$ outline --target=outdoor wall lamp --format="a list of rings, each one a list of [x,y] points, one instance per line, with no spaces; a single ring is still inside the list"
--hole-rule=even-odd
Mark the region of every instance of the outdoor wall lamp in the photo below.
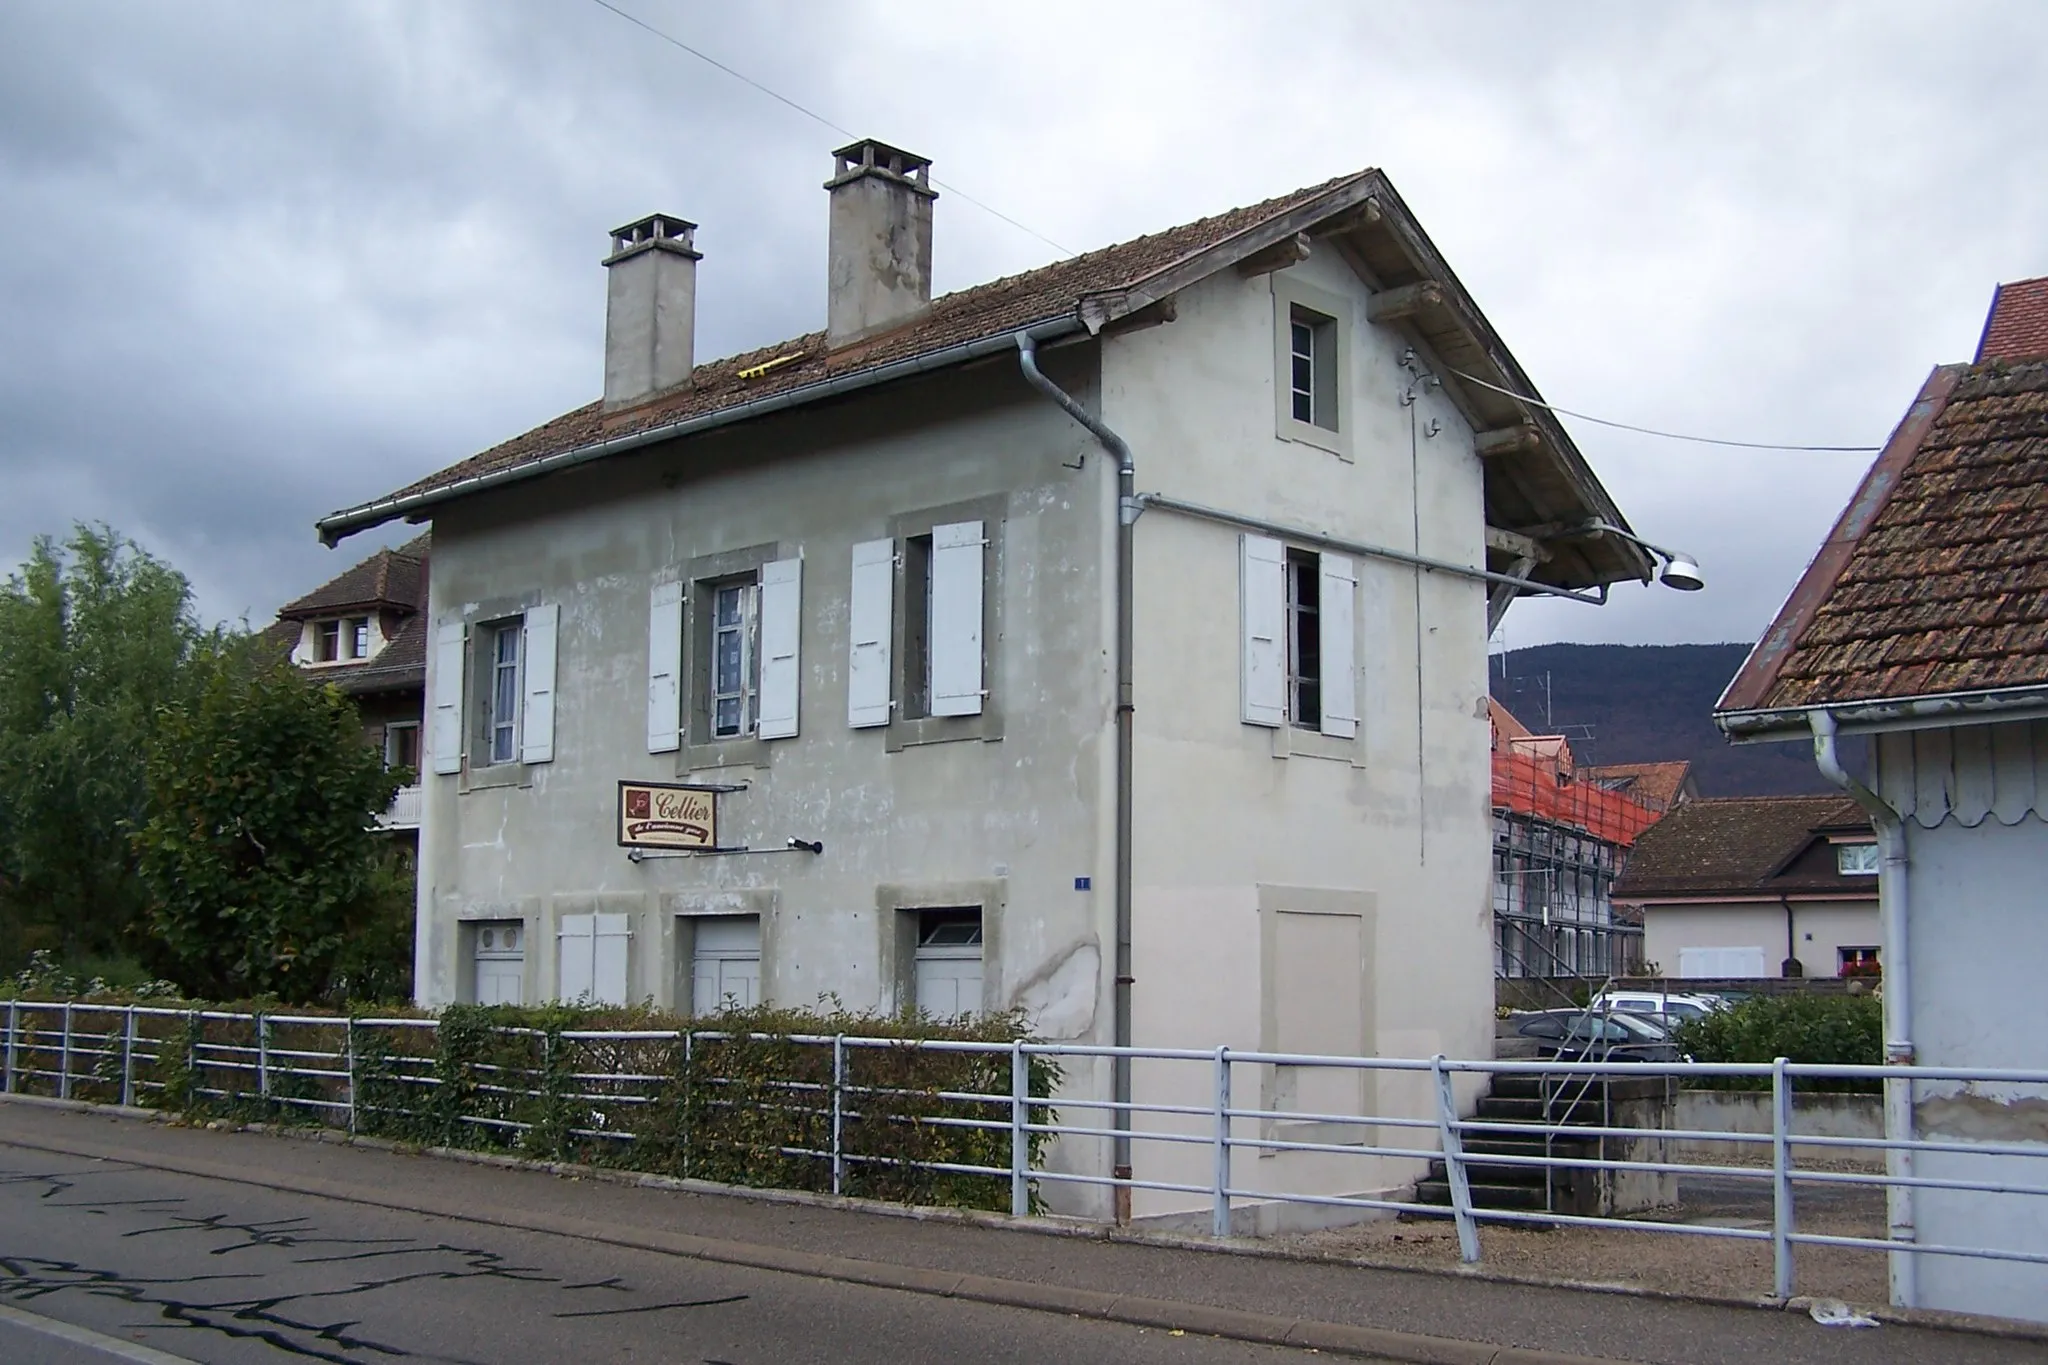
[[[1591,535],[1612,535],[1630,542],[1657,556],[1664,562],[1659,577],[1666,586],[1681,591],[1698,591],[1704,587],[1704,578],[1698,562],[1690,555],[1653,544],[1627,531],[1601,520],[1593,520],[1580,528],[1583,533]]]

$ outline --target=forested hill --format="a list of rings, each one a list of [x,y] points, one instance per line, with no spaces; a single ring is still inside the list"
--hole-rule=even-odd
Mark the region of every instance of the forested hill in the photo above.
[[[1809,744],[1730,745],[1710,719],[1713,705],[1746,656],[1749,644],[1730,643],[1659,646],[1555,644],[1510,651],[1493,657],[1491,686],[1494,697],[1533,731],[1567,735],[1580,765],[1689,759],[1701,796],[1819,793],[1831,789],[1814,766]]]

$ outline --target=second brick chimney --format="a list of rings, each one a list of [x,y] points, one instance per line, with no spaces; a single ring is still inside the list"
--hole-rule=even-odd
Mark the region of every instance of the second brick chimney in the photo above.
[[[931,299],[932,205],[938,194],[929,187],[929,160],[868,138],[835,151],[836,171],[825,185],[830,197],[828,265],[828,345],[837,346],[883,331],[924,311]]]

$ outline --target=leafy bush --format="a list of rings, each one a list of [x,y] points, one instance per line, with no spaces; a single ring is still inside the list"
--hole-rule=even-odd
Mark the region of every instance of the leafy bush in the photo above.
[[[1758,995],[1679,1025],[1675,1037],[1680,1050],[1700,1062],[1769,1063],[1782,1056],[1793,1062],[1822,1065],[1881,1065],[1883,1060],[1882,1001],[1871,995]],[[1809,1078],[1798,1083],[1800,1089],[1871,1093],[1881,1089],[1881,1082],[1873,1080]],[[1734,1077],[1698,1082],[1710,1088],[1747,1089],[1769,1088],[1768,1078]]]
[[[346,1017],[293,1008],[288,1025],[273,999],[222,1010],[194,1005],[137,1010],[134,1044],[124,1044],[118,1007],[79,1008],[72,1022],[79,1055],[100,1059],[90,1079],[74,1072],[73,1096],[111,1102],[121,1096],[124,1047],[136,1103],[198,1116],[340,1126],[409,1143],[495,1151],[767,1188],[833,1190],[836,1126],[840,1193],[901,1202],[1008,1210],[1010,1200],[1012,1054],[937,1050],[929,1042],[1012,1043],[1026,1035],[1019,1016],[951,1020],[763,1007],[685,1019],[644,1008],[449,1006],[429,1028],[402,1021],[423,1017],[404,1008]],[[64,1010],[55,1001],[17,1014],[33,1059],[15,1074],[18,1089],[56,1094],[54,1069]],[[1049,1125],[1061,1068],[1053,1057],[1028,1057],[1029,1121]],[[1032,1132],[1026,1139],[1026,1169],[1041,1165],[1050,1135]],[[834,1086],[834,1037],[884,1040],[871,1047],[842,1046],[837,1090]],[[938,1168],[987,1167],[1003,1175]]]

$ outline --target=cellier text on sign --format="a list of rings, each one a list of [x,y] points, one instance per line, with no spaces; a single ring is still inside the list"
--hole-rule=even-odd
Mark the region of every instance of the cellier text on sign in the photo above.
[[[618,841],[622,847],[698,849],[718,847],[716,792],[678,784],[619,782]]]

